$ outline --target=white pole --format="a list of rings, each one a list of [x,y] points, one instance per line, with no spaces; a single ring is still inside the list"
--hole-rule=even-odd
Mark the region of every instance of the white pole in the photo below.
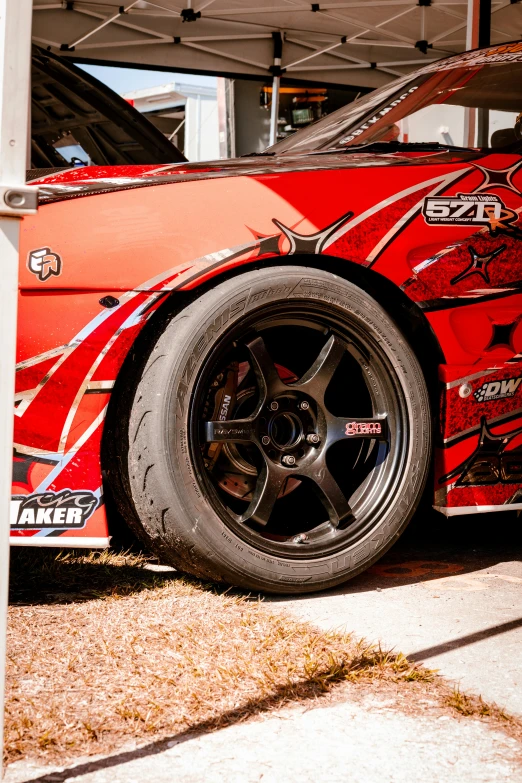
[[[480,8],[480,0],[468,0],[467,7],[466,47],[467,51],[478,47],[478,39]],[[476,126],[476,109],[468,107],[464,111],[464,145],[471,147],[475,146]]]
[[[198,92],[197,99],[196,129],[196,138],[195,142],[196,148],[196,155],[195,160],[199,162],[201,159],[201,131],[202,121],[201,100],[201,96]]]
[[[467,16],[466,39],[466,50],[474,49],[478,47],[479,19],[480,9],[480,0],[468,0],[467,5]]]
[[[272,93],[271,111],[270,124],[270,139],[269,144],[270,146],[274,145],[277,141],[279,110],[280,76],[273,76]]]
[[[269,146],[274,145],[277,141],[279,113],[279,104],[280,84],[282,56],[283,39],[280,32],[272,32],[274,47],[274,55],[272,71],[273,75],[272,94],[270,126],[270,133]]]
[[[18,279],[18,258],[20,217],[36,211],[36,190],[25,187],[25,173],[27,149],[28,104],[29,98],[32,0],[0,0],[0,711],[0,750],[3,750],[3,727],[9,556],[9,519],[12,473],[14,389]]]

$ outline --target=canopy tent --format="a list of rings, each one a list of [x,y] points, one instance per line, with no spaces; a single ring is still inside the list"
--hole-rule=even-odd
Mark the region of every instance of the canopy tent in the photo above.
[[[468,5],[478,5],[477,0],[327,0],[317,3],[290,0],[129,0],[122,6],[120,0],[33,0],[33,41],[78,60],[245,77],[270,78],[275,74],[301,81],[375,88],[430,61],[465,50]],[[522,9],[512,0],[486,0],[492,11],[491,43],[512,40],[522,23]]]

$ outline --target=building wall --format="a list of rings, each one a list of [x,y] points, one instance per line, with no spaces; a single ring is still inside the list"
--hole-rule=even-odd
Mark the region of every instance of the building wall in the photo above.
[[[185,145],[184,153],[189,161],[203,161],[219,159],[219,136],[217,102],[216,98],[210,98],[198,95],[188,97],[186,102]]]
[[[260,106],[260,96],[261,82],[236,79],[234,83],[235,127],[235,153],[237,157],[252,152],[261,152],[269,145],[270,115],[268,111]]]

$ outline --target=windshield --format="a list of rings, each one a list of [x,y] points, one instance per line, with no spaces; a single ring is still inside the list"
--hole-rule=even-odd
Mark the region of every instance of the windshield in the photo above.
[[[491,63],[436,69],[411,77],[405,77],[343,108],[272,147],[275,154],[341,149],[380,142],[431,143],[471,148],[482,147],[504,147],[515,143],[522,137],[520,117],[522,110],[522,62]]]

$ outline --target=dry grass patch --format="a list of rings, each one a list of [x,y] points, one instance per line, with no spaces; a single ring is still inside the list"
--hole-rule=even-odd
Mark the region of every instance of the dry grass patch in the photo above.
[[[138,555],[72,552],[57,555],[50,552],[14,550],[12,568],[12,603],[9,620],[6,725],[6,751],[8,762],[29,756],[49,761],[80,755],[112,751],[128,738],[154,739],[174,735],[187,729],[219,727],[296,700],[317,698],[339,682],[430,680],[433,673],[398,656],[338,634],[328,634],[270,611],[266,606],[239,595],[205,586],[176,574],[162,574],[143,569],[147,559]]]
[[[470,694],[462,693],[458,687],[456,687],[444,697],[444,703],[453,710],[465,717],[487,717],[492,718],[498,722],[512,724],[518,723],[520,727],[520,721],[516,721],[497,705],[486,703],[481,697]]]

